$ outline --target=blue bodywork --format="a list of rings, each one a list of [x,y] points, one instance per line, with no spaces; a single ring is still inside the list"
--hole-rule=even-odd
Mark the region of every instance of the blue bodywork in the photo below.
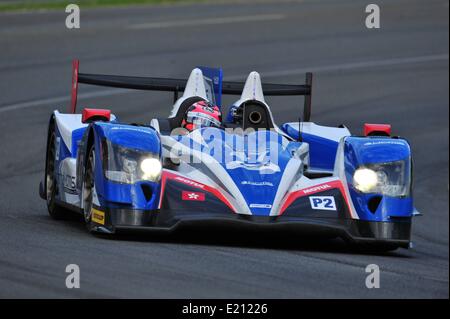
[[[378,194],[364,194],[355,189],[352,182],[354,173],[357,168],[364,166],[376,164],[383,164],[400,161],[404,161],[408,164],[405,169],[411,170],[411,152],[410,147],[407,141],[402,139],[394,139],[386,137],[346,137],[344,144],[344,158],[345,174],[352,199],[360,219],[372,221],[391,221],[393,218],[412,217],[414,210],[411,191],[408,196],[398,197],[394,197]],[[373,212],[368,208],[368,203],[375,199],[380,201],[377,209]]]
[[[272,131],[258,131],[242,136],[230,134],[223,130],[209,128],[202,131],[202,136],[206,137],[202,145],[196,143],[188,136],[179,136],[178,141],[186,145],[216,158],[219,151],[223,159],[219,162],[238,187],[253,215],[268,216],[287,164],[292,157],[292,151],[300,147],[301,143],[293,141],[283,144],[283,136]],[[158,208],[161,189],[160,182],[141,181],[133,184],[113,182],[105,178],[103,171],[102,152],[102,140],[108,140],[114,144],[128,148],[156,154],[161,158],[161,144],[159,135],[153,128],[115,123],[96,122],[89,127],[94,137],[96,156],[96,190],[101,207],[118,208],[130,208],[140,210],[153,210]],[[352,182],[353,174],[358,167],[370,164],[381,164],[403,160],[410,161],[411,153],[409,145],[405,140],[380,137],[346,137],[344,143],[344,162],[347,184],[353,204],[360,219],[370,221],[390,221],[394,218],[411,217],[414,210],[412,196],[394,197],[378,194],[364,194],[355,189]],[[305,134],[302,139],[314,150],[310,154],[313,167],[321,167],[331,170],[336,156],[337,143],[313,135]],[[87,131],[86,127],[72,131],[73,143],[71,152],[64,143],[60,143],[58,161],[68,157],[76,158],[78,142]],[[261,174],[257,167],[269,163],[274,164],[278,169],[268,174]],[[248,139],[264,141],[264,145],[258,146],[257,152],[248,149]],[[372,212],[367,204],[375,198],[379,201],[378,208]],[[144,188],[151,192],[151,198],[145,197]],[[324,157],[328,158],[329,163],[321,162]],[[230,168],[230,162],[238,164]],[[57,129],[57,136],[61,136]],[[241,149],[235,146],[242,145]],[[323,167],[317,164],[323,163]]]
[[[141,181],[134,184],[129,184],[114,182],[107,179],[103,173],[103,168],[102,157],[100,153],[102,149],[102,140],[106,139],[115,145],[119,145],[126,148],[143,151],[161,156],[161,145],[159,135],[153,128],[149,127],[134,126],[123,124],[116,124],[97,122],[92,126],[95,133],[96,157],[96,174],[95,178],[97,194],[102,207],[118,208],[122,208],[126,207],[141,210],[157,209],[160,189],[160,184],[148,181]],[[152,196],[148,201],[144,194],[144,187],[148,187],[151,191]]]
[[[263,215],[268,216],[282,177],[287,164],[292,157],[291,151],[300,147],[301,143],[290,141],[284,148],[283,143],[284,136],[272,131],[255,131],[243,136],[228,133],[224,130],[213,128],[201,129],[200,135],[204,138],[204,145],[196,144],[190,136],[179,136],[178,141],[188,147],[196,149],[217,159],[218,161],[238,187],[253,215]],[[272,167],[273,171],[269,169],[265,172],[263,167]],[[249,145],[256,145],[252,150]],[[249,143],[251,139],[255,143]]]
[[[314,170],[327,171],[332,171],[334,167],[335,159],[339,143],[333,140],[327,139],[320,136],[309,134],[302,131],[302,141],[309,144],[310,164],[310,168]],[[299,135],[299,129],[286,123],[281,126],[281,129],[294,139],[298,139]]]
[[[412,195],[401,197],[392,197],[380,194],[365,194],[358,191],[354,188],[352,182],[354,173],[357,168],[365,165],[390,163],[403,160],[410,163],[411,159],[411,151],[408,142],[402,139],[394,139],[387,137],[352,137],[345,137],[344,147],[345,173],[350,194],[357,213],[361,220],[376,221],[390,221],[394,218],[411,217],[414,211]],[[302,140],[309,144],[310,156],[310,168],[314,170],[327,171],[332,172],[334,169],[336,156],[339,144],[340,143],[323,137],[302,132]],[[287,123],[281,127],[288,135],[294,138],[298,138],[299,130],[291,125]],[[370,211],[368,203],[372,201],[377,202],[379,207],[374,211]]]
[[[56,134],[59,147],[57,150],[56,167],[60,166],[61,161],[67,158],[76,159],[79,151],[85,151],[85,149],[79,150],[79,143],[87,133],[92,134],[95,150],[95,184],[98,197],[101,207],[120,208],[127,207],[140,210],[147,210],[156,209],[159,202],[160,184],[147,181],[143,181],[133,184],[129,184],[114,182],[107,179],[103,172],[102,140],[108,140],[115,145],[119,145],[131,149],[143,151],[161,156],[161,147],[158,133],[152,127],[141,127],[123,124],[120,124],[115,121],[110,123],[100,122],[96,122],[89,127],[85,127],[77,129],[72,132],[72,148],[71,152],[64,142],[57,127],[56,128]],[[150,199],[147,199],[143,192],[145,188],[150,191],[152,195]],[[80,181],[78,192],[81,197],[81,183]],[[82,175],[76,179],[82,180]]]

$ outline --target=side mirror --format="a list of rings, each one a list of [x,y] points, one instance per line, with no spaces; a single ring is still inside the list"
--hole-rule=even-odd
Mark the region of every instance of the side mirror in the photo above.
[[[364,126],[364,136],[391,136],[391,125],[389,124],[371,124],[365,123]]]
[[[109,122],[111,117],[111,112],[110,110],[102,109],[96,109],[84,108],[82,112],[82,123],[89,123],[97,121],[102,121]]]

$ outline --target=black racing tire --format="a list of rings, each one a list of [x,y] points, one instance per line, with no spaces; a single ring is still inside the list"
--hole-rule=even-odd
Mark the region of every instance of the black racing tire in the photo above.
[[[93,201],[93,196],[95,181],[95,148],[93,144],[88,147],[86,161],[84,171],[82,187],[83,211],[84,220],[86,225],[89,232],[94,232],[94,225],[92,221]]]
[[[50,129],[47,147],[46,161],[45,178],[45,190],[48,212],[51,217],[56,220],[62,220],[67,218],[67,210],[62,207],[56,203],[56,195],[59,190],[57,185],[55,173],[56,147],[56,136],[53,126]]]

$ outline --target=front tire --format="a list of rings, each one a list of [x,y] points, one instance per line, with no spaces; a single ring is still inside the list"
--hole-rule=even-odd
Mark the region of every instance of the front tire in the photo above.
[[[85,170],[84,174],[82,191],[83,193],[83,210],[84,220],[89,231],[93,233],[94,227],[92,220],[92,216],[94,203],[95,179],[95,150],[94,145],[90,145],[88,152],[87,161],[85,165]]]

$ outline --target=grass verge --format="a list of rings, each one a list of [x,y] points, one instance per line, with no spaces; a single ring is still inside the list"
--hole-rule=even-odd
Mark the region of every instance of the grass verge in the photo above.
[[[71,3],[79,5],[81,9],[86,8],[121,6],[134,5],[157,4],[189,3],[195,1],[189,0],[86,0],[58,1],[60,0],[48,1],[13,1],[0,3],[0,12],[30,11],[49,10],[56,10],[65,9],[66,6]],[[200,2],[203,0],[196,0],[195,2]]]

